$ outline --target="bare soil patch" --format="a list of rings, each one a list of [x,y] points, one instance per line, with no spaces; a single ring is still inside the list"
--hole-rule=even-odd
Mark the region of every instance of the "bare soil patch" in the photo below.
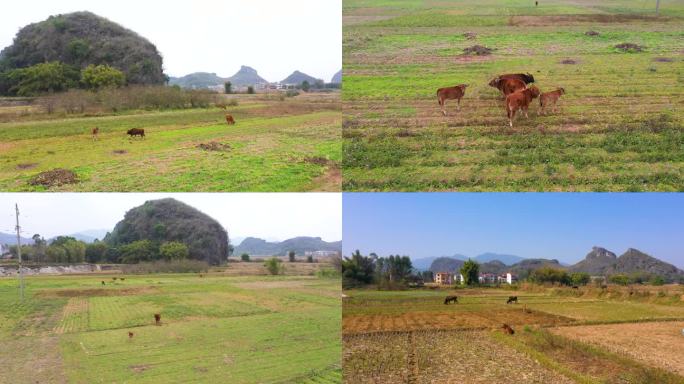
[[[60,290],[53,289],[44,291],[40,291],[36,294],[41,297],[78,297],[85,296],[83,297],[104,296],[127,296],[145,294],[154,294],[159,290],[155,287],[151,286],[149,287],[114,288],[73,289],[58,289]]]
[[[468,55],[485,56],[490,55],[493,51],[493,49],[484,46],[478,45],[473,45],[475,46],[468,47],[464,49],[464,55]]]
[[[553,329],[554,333],[573,339],[597,345],[615,353],[627,355],[635,359],[656,367],[661,368],[684,376],[684,356],[681,352],[684,344],[684,335],[682,331],[684,327],[684,322],[680,321],[670,322],[631,323],[621,324],[564,327]]]
[[[328,165],[331,161],[328,159],[323,157],[317,156],[313,156],[315,157],[306,157],[304,158],[304,162],[312,164],[324,166]]]
[[[214,141],[210,141],[212,142],[204,143],[200,143],[197,147],[204,150],[211,151],[223,152],[227,152],[231,150],[231,146],[229,144],[221,143]]]
[[[16,169],[21,170],[31,169],[36,167],[39,164],[37,163],[21,163],[16,166]]]
[[[476,39],[477,36],[476,33],[471,32],[467,32],[462,35],[467,39],[470,40]]]
[[[653,61],[658,62],[673,62],[676,60],[672,58],[662,57],[656,57],[658,58],[654,58]]]
[[[591,30],[592,31],[589,31],[585,32],[585,35],[590,36],[599,36],[600,34],[599,32]]]
[[[58,169],[42,172],[35,176],[29,180],[29,184],[35,186],[40,185],[48,187],[59,186],[67,184],[73,184],[78,182],[77,175],[73,171],[65,169]]]
[[[150,368],[152,366],[145,364],[141,364],[139,365],[133,365],[129,367],[132,370],[137,373],[141,373]]]
[[[560,61],[561,64],[567,64],[571,65],[573,64],[577,64],[577,61],[573,59],[565,59]]]
[[[637,22],[647,20],[651,20],[666,21],[670,18],[657,18],[653,16],[620,14],[578,14],[576,15],[559,15],[537,16],[524,15],[518,16],[510,16],[508,24],[512,26],[548,26],[553,25],[557,26],[564,25],[572,25],[584,23],[620,23]]]
[[[11,340],[5,339],[1,341],[0,356],[0,365],[4,368],[0,372],[0,382],[4,383],[25,384],[45,383],[66,384],[67,380],[59,347],[59,337],[52,337],[34,338],[24,337]]]
[[[112,153],[115,154],[124,154],[128,153],[128,151],[123,149],[116,149],[118,150],[113,150]]]
[[[623,51],[624,52],[642,52],[644,48],[645,47],[632,43],[622,43],[614,46],[616,48]]]

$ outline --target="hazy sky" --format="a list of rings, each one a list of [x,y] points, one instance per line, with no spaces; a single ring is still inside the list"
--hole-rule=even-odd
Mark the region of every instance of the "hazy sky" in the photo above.
[[[342,65],[341,52],[341,0],[195,0],[191,1],[127,0],[110,1],[70,0],[49,1],[43,0],[23,0],[2,7],[0,14],[0,49],[10,45],[19,29],[27,24],[41,21],[52,15],[87,10],[109,19],[140,34],[156,45],[164,59],[165,73],[172,76],[180,76],[193,72],[214,72],[223,77],[231,76],[243,65],[254,67],[264,79],[271,81],[282,80],[296,69],[329,82],[334,73],[340,70]]]
[[[319,236],[328,241],[341,241],[341,195],[333,193],[60,193],[1,193],[0,198],[0,232],[12,233],[15,227],[14,204],[19,203],[22,235],[29,238],[37,232],[46,238],[91,229],[110,229],[124,217],[125,212],[149,200],[167,197],[172,197],[196,208],[220,222],[233,239],[249,236],[281,240],[297,236]]]
[[[634,248],[684,269],[684,194],[618,193],[548,193],[544,194],[530,193],[513,194],[509,193],[437,193],[353,194],[345,193],[343,199],[343,251],[345,256],[358,249],[365,254],[375,252],[382,256],[393,254],[409,255],[413,258],[459,254],[473,257],[485,252],[512,254],[530,258],[554,258],[566,263],[575,263],[581,259],[595,246],[602,246],[620,255],[629,248]]]

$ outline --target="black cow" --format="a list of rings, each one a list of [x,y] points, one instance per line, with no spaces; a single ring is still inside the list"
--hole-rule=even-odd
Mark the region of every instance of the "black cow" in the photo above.
[[[513,302],[518,303],[518,297],[516,296],[509,296],[509,297],[506,304],[509,304]]]
[[[458,303],[458,296],[447,296],[444,301],[445,306],[451,302],[456,303]]]
[[[143,140],[145,137],[145,130],[141,128],[132,128],[127,131],[127,134],[132,138],[136,136],[140,136]]]

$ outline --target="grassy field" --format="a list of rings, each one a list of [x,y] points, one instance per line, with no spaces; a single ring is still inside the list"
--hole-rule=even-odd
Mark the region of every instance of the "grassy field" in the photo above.
[[[4,368],[0,374],[0,383],[185,383],[189,382],[274,383],[341,383],[340,352],[340,282],[336,279],[320,279],[310,276],[229,276],[216,272],[200,276],[193,274],[127,276],[119,275],[47,276],[27,278],[27,301],[19,303],[16,278],[0,278],[0,363]],[[154,313],[162,314],[162,326],[154,325]],[[126,277],[123,281],[111,277]],[[135,333],[130,339],[128,331]]]
[[[681,326],[684,319],[684,302],[680,297],[684,292],[681,287],[671,286],[664,290],[668,304],[659,304],[659,296],[624,300],[590,297],[592,291],[580,292],[577,296],[561,295],[551,289],[535,292],[486,289],[383,291],[349,290],[343,300],[343,374],[346,381],[352,383],[381,383],[385,382],[430,383],[437,377],[442,382],[486,383],[508,381],[529,383],[684,383],[684,362],[674,350],[681,345]],[[454,294],[459,296],[459,304],[443,305],[444,296]],[[513,327],[515,335],[509,336],[499,329],[504,323]],[[505,304],[509,295],[518,295],[519,304]],[[664,347],[656,353],[658,344]]]
[[[654,17],[654,2],[636,0],[616,1],[587,1],[543,0],[538,7],[528,0],[469,2],[460,0],[420,1],[344,0],[343,190],[354,190],[583,191],[684,191],[684,3],[661,0],[661,17]],[[520,115],[509,129],[501,95],[487,83],[499,73],[530,72],[543,92],[564,88],[557,113],[537,116],[538,100],[531,107],[529,120]],[[436,89],[463,83],[469,84],[459,112],[454,101],[447,102],[448,117],[442,116],[435,95]],[[478,44],[495,50],[489,56],[465,56],[462,49]],[[643,52],[624,52],[614,47],[622,43],[633,43],[643,47]],[[599,36],[587,36],[587,31],[597,31]]]
[[[226,125],[223,110],[217,108],[162,111],[147,111],[91,117],[87,116],[55,118],[15,112],[16,107],[8,106],[4,112],[16,118],[0,124],[0,189],[8,191],[329,191],[339,191],[341,154],[339,94],[315,94],[281,100],[274,96],[261,95],[238,97],[239,105],[227,108],[238,123],[233,126]],[[39,173],[57,168],[69,169],[77,174],[78,183],[50,187],[30,185],[29,180]],[[145,128],[146,140],[128,139],[126,131],[131,128]],[[100,128],[99,140],[93,142],[90,132],[95,125]],[[198,146],[213,143],[215,150],[202,149]]]

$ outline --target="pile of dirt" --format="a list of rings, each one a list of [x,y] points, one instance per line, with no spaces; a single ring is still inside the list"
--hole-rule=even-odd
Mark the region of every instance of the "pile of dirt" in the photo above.
[[[72,184],[78,182],[77,174],[70,170],[57,168],[49,171],[42,172],[38,174],[29,180],[29,184],[35,186],[40,185],[48,187],[59,186],[67,184]]]
[[[315,157],[306,157],[304,160],[305,162],[313,164],[325,166],[329,164],[330,160],[326,158],[317,156]]]
[[[615,48],[616,48],[625,52],[642,52],[644,48],[644,47],[638,45],[633,43],[623,43],[615,46]]]
[[[115,154],[125,154],[129,152],[126,150],[120,149],[115,150],[111,151]]]
[[[600,33],[596,31],[591,30],[586,32],[585,31],[585,35],[590,36],[599,36],[600,34]]]
[[[653,61],[658,62],[672,62],[676,61],[672,58],[662,57],[656,57],[658,58],[654,58]]]
[[[493,51],[493,49],[479,45],[473,45],[475,46],[468,47],[464,49],[464,55],[472,55],[483,56],[490,55]]]
[[[562,64],[577,64],[577,61],[572,59],[565,59],[560,62]]]
[[[202,143],[197,146],[198,148],[209,151],[215,151],[226,152],[230,150],[231,148],[229,144],[219,143],[220,142],[211,141],[213,142],[206,143]]]
[[[471,40],[475,39],[477,36],[475,33],[471,32],[467,32],[462,35],[466,38],[466,39]]]
[[[38,163],[20,163],[22,164],[17,164],[16,169],[21,170],[31,169],[38,165]]]

